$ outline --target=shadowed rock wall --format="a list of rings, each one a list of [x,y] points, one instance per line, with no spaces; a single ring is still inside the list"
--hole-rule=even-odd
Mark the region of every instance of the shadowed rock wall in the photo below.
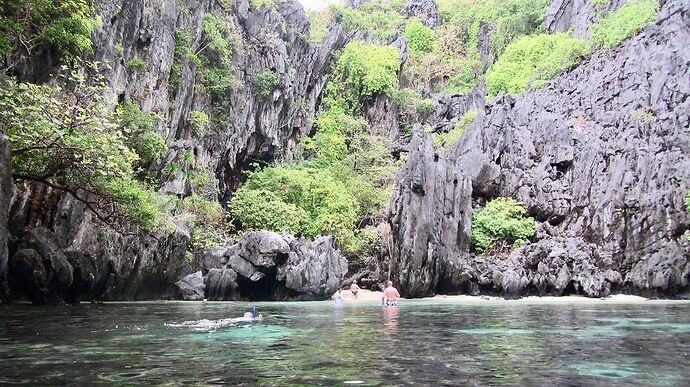
[[[7,275],[8,253],[7,246],[8,232],[7,228],[8,222],[8,214],[12,191],[11,171],[9,142],[3,129],[0,129],[0,302],[5,301],[9,295],[9,290],[7,286]]]

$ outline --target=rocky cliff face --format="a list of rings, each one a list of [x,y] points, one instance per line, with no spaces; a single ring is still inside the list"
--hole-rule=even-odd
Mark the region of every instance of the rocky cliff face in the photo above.
[[[600,16],[614,11],[624,5],[625,0],[615,0],[603,2],[597,2],[585,0],[555,0],[550,2],[545,21],[546,30],[550,33],[572,31],[572,36],[578,38],[589,38],[589,27],[594,23],[599,21]]]
[[[130,101],[157,115],[156,131],[165,137],[170,150],[161,162],[150,166],[150,171],[160,177],[162,191],[184,197],[193,193],[193,175],[182,169],[173,170],[168,166],[185,164],[184,158],[193,155],[195,165],[211,175],[211,188],[224,201],[229,199],[250,163],[288,158],[299,141],[310,129],[325,81],[326,69],[332,53],[345,43],[347,36],[339,26],[333,27],[320,46],[307,42],[308,22],[301,6],[295,1],[276,1],[273,6],[253,10],[247,0],[221,1],[142,1],[105,0],[96,9],[104,24],[93,36],[95,53],[87,58],[104,64],[105,77],[112,87],[114,98],[121,102]],[[25,295],[37,303],[97,298],[133,300],[176,297],[180,292],[175,282],[195,271],[185,256],[191,231],[181,224],[172,233],[160,232],[154,235],[120,235],[94,221],[84,206],[65,195],[42,186],[22,184],[15,190],[10,213],[10,270],[12,297]],[[212,98],[209,84],[204,84],[202,66],[187,57],[175,56],[181,46],[201,56],[209,42],[201,27],[206,17],[221,13],[231,29],[231,64],[226,68],[233,83],[231,92],[226,90],[223,102]],[[45,80],[54,69],[47,62],[19,65],[20,77],[27,80]],[[211,127],[201,132],[186,120],[192,110],[206,112],[212,120]],[[277,75],[276,85],[267,91],[256,87],[256,76],[267,72]],[[1,216],[11,195],[4,191],[0,203]],[[0,281],[4,272],[4,249],[0,249]],[[0,228],[0,240],[5,241],[4,230]],[[13,186],[2,181],[3,190]],[[189,36],[181,40],[181,31]],[[135,60],[146,64],[133,65]]]
[[[690,220],[682,206],[690,177],[690,53],[685,46],[690,39],[690,9],[685,1],[666,2],[656,23],[612,51],[598,53],[575,69],[558,77],[543,89],[513,97],[500,95],[465,132],[459,143],[447,154],[435,152],[429,136],[416,131],[405,168],[400,172],[391,205],[391,224],[395,239],[394,276],[406,296],[422,296],[437,292],[498,293],[505,295],[581,293],[590,296],[605,296],[614,290],[653,296],[687,295],[690,282]],[[471,216],[484,202],[499,196],[514,197],[525,204],[529,213],[541,224],[532,242],[504,255],[477,255],[471,247]]]
[[[7,223],[9,207],[12,191],[12,184],[10,162],[10,154],[9,143],[4,131],[0,131],[0,301],[6,300],[9,295],[9,290],[7,286],[7,269],[8,257],[7,242],[8,236]]]

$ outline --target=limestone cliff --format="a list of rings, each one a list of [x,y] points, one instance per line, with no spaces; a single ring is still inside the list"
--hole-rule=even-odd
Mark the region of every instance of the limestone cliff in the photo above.
[[[690,221],[683,204],[690,180],[690,52],[686,47],[690,37],[690,12],[687,2],[669,1],[664,5],[656,23],[613,50],[598,53],[578,67],[552,80],[545,88],[515,97],[500,94],[447,154],[434,151],[430,136],[417,130],[411,144],[407,162],[400,173],[390,208],[395,243],[393,276],[406,296],[422,296],[438,292],[499,293],[506,295],[579,293],[599,297],[617,291],[653,296],[687,296],[690,283]],[[541,224],[533,241],[505,255],[478,255],[471,246],[472,215],[484,202],[499,196],[513,197],[525,204],[529,214]]]
[[[9,207],[12,193],[12,186],[10,163],[10,154],[9,143],[4,131],[0,131],[0,301],[6,300],[9,295],[9,290],[7,286],[7,269],[8,257],[7,242],[8,236],[7,223]]]
[[[192,173],[169,166],[185,164],[184,158],[193,155],[196,172],[208,172],[211,178],[210,189],[226,202],[242,180],[242,174],[252,162],[270,162],[291,157],[291,151],[310,129],[325,81],[326,69],[333,52],[344,44],[347,36],[339,26],[334,27],[319,46],[307,41],[308,21],[300,4],[296,0],[280,1],[254,10],[247,0],[221,1],[143,1],[105,0],[96,7],[103,24],[93,36],[94,53],[84,59],[102,62],[105,76],[118,102],[133,101],[143,109],[157,114],[156,131],[165,137],[169,149],[162,161],[149,166],[150,172],[160,177],[161,191],[183,197],[193,193]],[[119,299],[172,298],[179,292],[174,283],[195,270],[186,257],[191,231],[180,225],[174,232],[159,232],[154,235],[121,235],[94,221],[83,205],[64,194],[39,185],[19,184],[12,200],[10,215],[10,271],[13,296],[28,295],[35,303],[96,298]],[[179,54],[180,48],[202,55],[208,42],[201,25],[208,16],[221,13],[231,29],[231,64],[223,69],[232,81],[232,90],[225,90],[219,101],[209,89],[214,83],[205,84],[199,63]],[[55,69],[47,52],[44,61],[28,61],[17,67],[20,79],[44,82]],[[186,120],[192,111],[206,112],[211,119],[211,127],[201,132]],[[276,75],[277,82],[265,91],[256,86],[256,76],[267,72]],[[11,185],[2,181],[3,195],[0,204],[7,202]],[[3,248],[0,252],[0,274],[5,262]],[[7,206],[0,205],[1,216]],[[0,228],[0,241],[5,239]]]

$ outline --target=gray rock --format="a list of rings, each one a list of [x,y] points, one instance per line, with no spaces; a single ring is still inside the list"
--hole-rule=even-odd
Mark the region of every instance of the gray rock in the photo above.
[[[13,292],[25,294],[33,303],[38,304],[61,302],[67,300],[67,295],[73,281],[73,269],[66,257],[59,247],[54,234],[47,229],[37,228],[26,232],[21,242],[16,247],[16,252],[9,260],[9,275],[11,280],[10,285]]]
[[[201,271],[197,271],[184,277],[180,280],[175,283],[179,290],[182,299],[190,301],[199,301],[204,299],[205,291],[205,285],[203,277]]]
[[[7,242],[8,238],[8,231],[7,226],[10,201],[12,194],[12,187],[10,149],[8,139],[4,132],[4,128],[0,128],[0,302],[4,302],[8,300],[9,296],[9,290],[7,282],[8,254]]]
[[[239,286],[237,283],[237,275],[232,269],[219,269],[213,268],[204,277],[206,288],[206,298],[216,301],[219,300],[239,300]]]
[[[282,235],[267,231],[246,232],[237,244],[221,249],[215,249],[207,254],[226,257],[227,261],[222,268],[211,268],[206,275],[206,282],[209,288],[208,299],[229,300],[244,298],[257,299],[324,299],[331,295],[342,281],[348,269],[347,261],[333,246],[332,237],[317,237],[313,242],[302,238],[297,239],[289,235]]]
[[[657,23],[646,28],[644,32],[610,51],[597,53],[578,67],[559,76],[542,89],[514,97],[499,95],[447,154],[435,152],[429,135],[423,135],[418,127],[409,146],[408,162],[399,173],[390,208],[390,221],[394,236],[394,278],[405,296],[422,296],[437,292],[498,293],[512,297],[527,294],[564,294],[576,292],[597,298],[619,291],[651,296],[679,296],[688,295],[690,246],[687,235],[690,224],[683,203],[690,179],[690,66],[690,52],[685,47],[690,38],[690,15],[687,2],[669,1],[664,5]],[[513,197],[524,203],[529,214],[541,224],[532,242],[507,254],[477,255],[471,247],[471,221],[473,212],[489,200],[499,196]]]
[[[549,5],[545,20],[545,25],[546,29],[549,33],[553,33],[571,31],[573,37],[585,39],[589,37],[589,29],[592,24],[600,21],[601,17],[608,13],[613,12],[622,6],[625,2],[624,0],[613,0],[597,4],[593,1],[587,0],[552,0]]]
[[[407,5],[405,9],[405,13],[408,18],[416,17],[426,26],[434,29],[440,26],[441,22],[438,12],[436,1],[431,0],[412,0]]]
[[[322,298],[326,298],[335,292],[347,271],[347,261],[339,252],[333,248],[333,241],[331,236],[319,236],[312,241],[302,238],[297,239],[292,241],[288,261],[278,268],[277,280],[285,281],[285,285],[288,289]]]

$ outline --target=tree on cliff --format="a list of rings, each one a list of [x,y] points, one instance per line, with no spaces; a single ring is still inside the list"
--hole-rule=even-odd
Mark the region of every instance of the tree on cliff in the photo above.
[[[84,52],[92,49],[91,33],[100,23],[100,19],[94,16],[94,9],[88,0],[0,0],[0,60],[5,61],[6,68],[12,68],[20,58],[31,60],[39,49],[49,49],[56,53],[58,58],[64,63],[72,62]]]
[[[0,88],[0,126],[6,130],[11,143],[12,175],[15,181],[30,181],[40,183],[69,194],[86,205],[97,218],[121,231],[126,230],[129,225],[136,225],[145,230],[151,230],[158,225],[161,215],[158,196],[135,179],[134,165],[141,157],[127,145],[129,135],[118,126],[114,103],[104,96],[104,80],[91,69],[82,70],[83,75],[67,70],[59,78],[59,84],[39,85],[18,82],[12,79],[4,79]]]

